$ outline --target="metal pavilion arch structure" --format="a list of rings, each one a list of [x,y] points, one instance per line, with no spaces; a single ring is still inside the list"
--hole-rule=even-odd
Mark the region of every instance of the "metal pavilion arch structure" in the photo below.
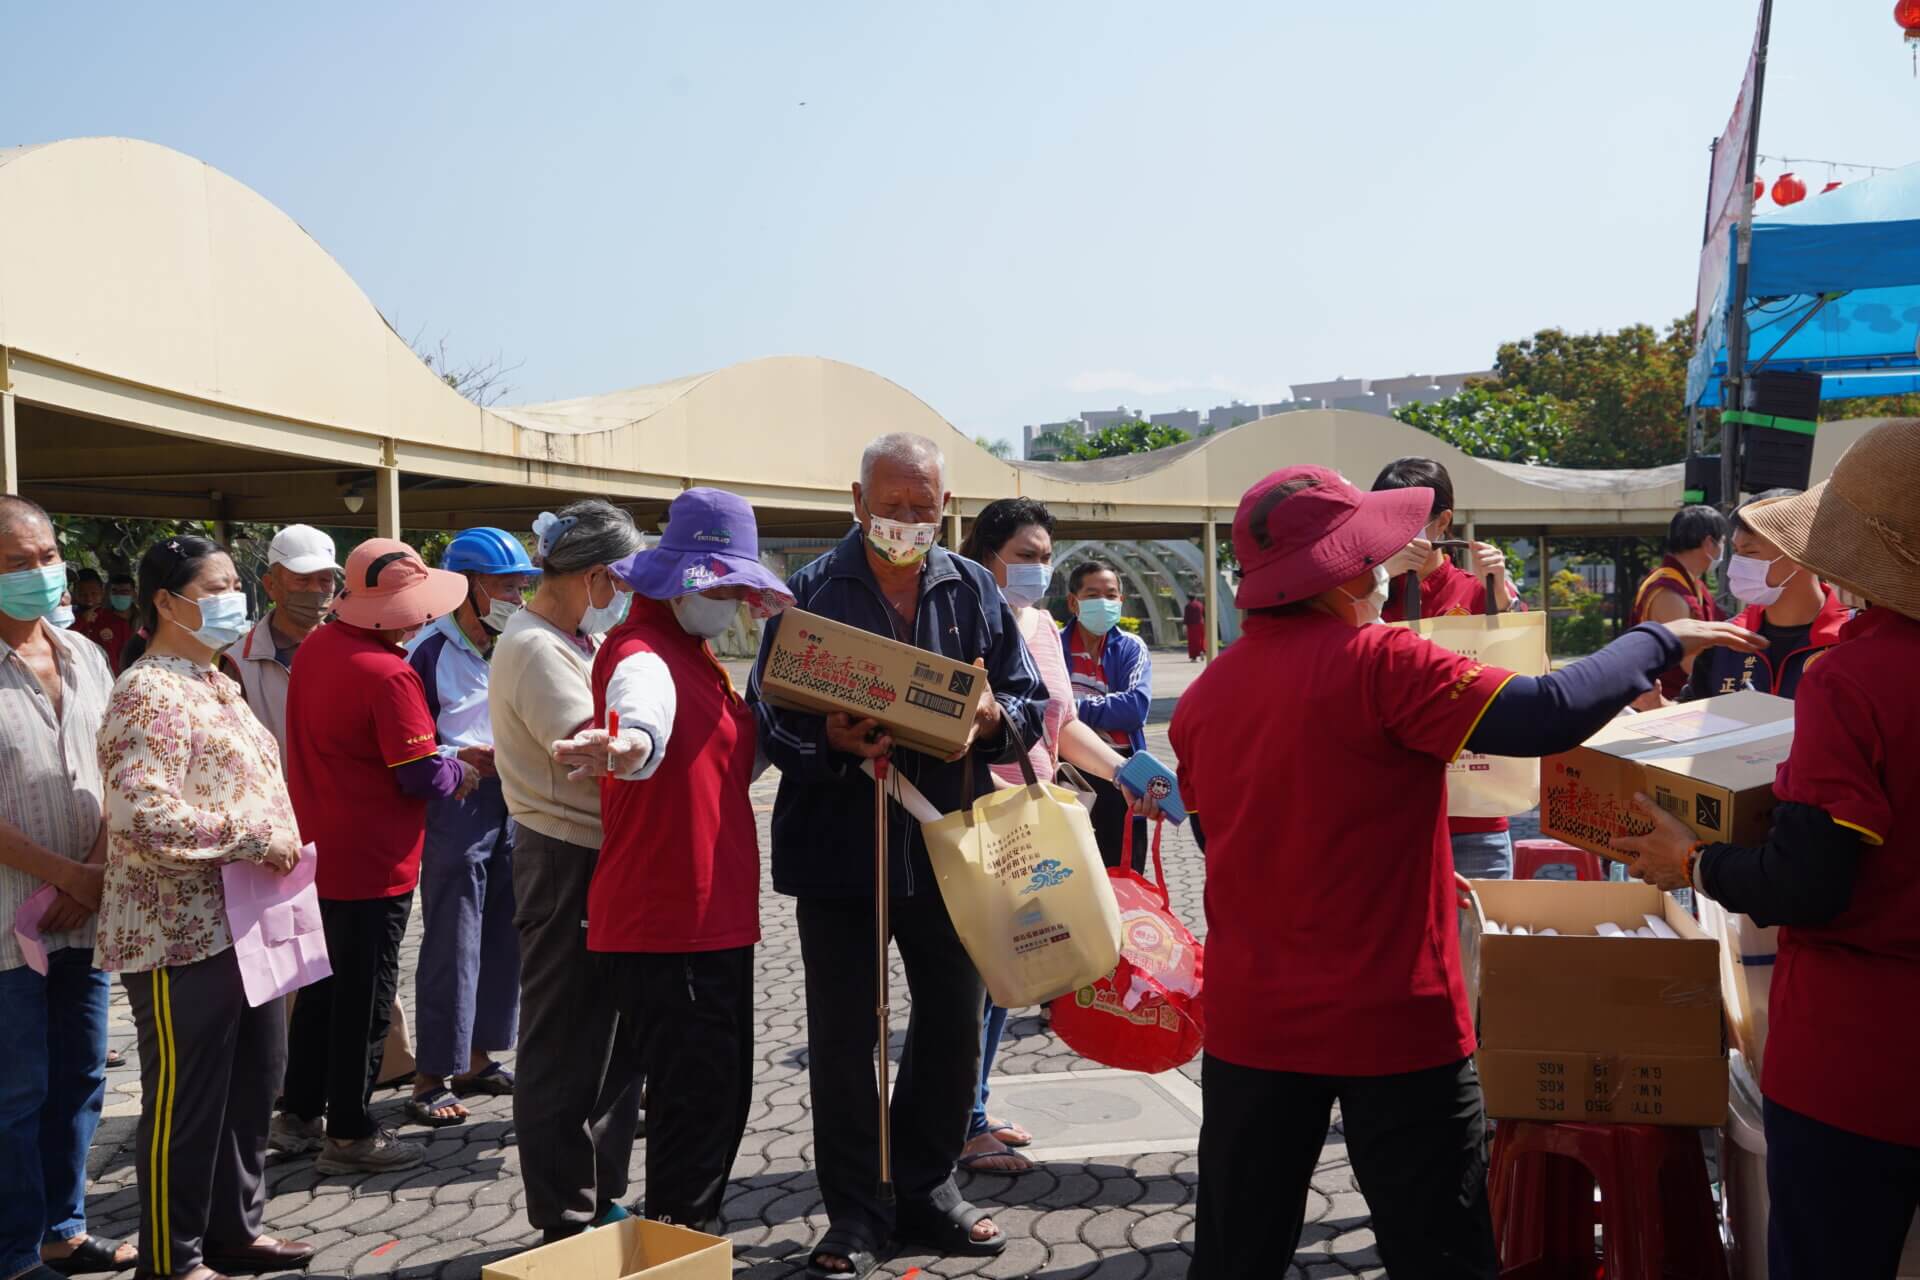
[[[1222,618],[1218,575],[1203,573],[1246,485],[1277,466],[1314,461],[1360,479],[1409,452],[1439,457],[1452,471],[1464,524],[1514,534],[1659,532],[1681,499],[1679,467],[1640,472],[1568,472],[1481,462],[1387,418],[1333,411],[1291,413],[1153,454],[1083,463],[1011,464],[989,456],[917,396],[878,374],[817,356],[776,356],[605,395],[490,409],[462,399],[417,358],[345,271],[285,213],[229,175],[165,146],[120,138],[89,138],[0,150],[0,486],[67,514],[320,523],[382,531],[491,524],[524,529],[537,511],[578,494],[606,495],[655,528],[675,494],[697,483],[730,488],[754,502],[767,537],[836,537],[849,523],[848,486],[864,443],[886,430],[916,430],[940,442],[949,460],[951,542],[966,519],[997,498],[1025,493],[1050,505],[1063,541],[1142,541],[1150,548],[1127,556],[1148,597],[1205,590],[1211,620]],[[1815,474],[1822,476],[1854,433],[1844,424],[1822,430]]]

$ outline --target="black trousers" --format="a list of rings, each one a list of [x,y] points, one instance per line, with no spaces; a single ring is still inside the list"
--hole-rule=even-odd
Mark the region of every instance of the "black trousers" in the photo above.
[[[1830,1126],[1768,1100],[1764,1102],[1769,1209],[1769,1274],[1772,1280],[1816,1280],[1844,1276],[1854,1280],[1892,1280],[1897,1272],[1903,1246],[1920,1204],[1920,1148],[1873,1139]]]
[[[357,900],[319,900],[332,976],[299,991],[291,1022],[283,1110],[305,1121],[325,1115],[327,1136],[346,1142],[372,1136],[377,1129],[369,1108],[373,1086],[381,1077],[381,1066],[397,984],[399,951],[412,909],[411,893],[393,898]]]
[[[749,946],[716,951],[685,953],[619,953],[600,956],[608,987],[618,998],[622,1020],[631,1020],[639,1033],[639,1062],[630,1064],[649,1082],[650,1102],[646,1148],[646,1209],[648,1218],[706,1230],[716,1223],[751,1110],[753,1071],[754,951]]]
[[[1384,1266],[1394,1280],[1433,1278],[1495,1280],[1501,1274],[1487,1197],[1487,1127],[1480,1085],[1471,1059],[1429,1070],[1378,1077],[1332,1077],[1259,1070],[1228,1063],[1210,1054],[1203,1061],[1205,1110],[1200,1139],[1196,1240],[1189,1280],[1230,1280],[1285,1272],[1300,1242],[1310,1182],[1327,1137],[1333,1103],[1339,1101],[1352,1168],[1373,1215],[1373,1227]]]
[[[853,1232],[875,1250],[892,1236],[897,1209],[878,1198],[878,1096],[874,1065],[877,1035],[873,899],[800,898],[795,909],[805,971],[810,1087],[817,1177],[832,1228]],[[984,985],[962,945],[937,891],[892,901],[890,922],[913,1002],[891,1098],[892,1167],[899,1213],[925,1216],[944,1214],[961,1201],[952,1173],[964,1141],[977,1091]]]
[[[562,841],[517,824],[514,829],[514,919],[521,951],[521,1011],[513,1111],[529,1223],[552,1239],[582,1231],[626,1193],[640,1110],[641,1085],[635,1024],[621,1016],[595,956],[587,950],[587,896],[599,850]],[[655,1089],[651,1102],[660,1106],[662,1093]]]
[[[141,1214],[139,1266],[144,1271],[167,1276],[186,1274],[202,1261],[205,1251],[245,1247],[264,1233],[266,1146],[274,1099],[287,1059],[285,1001],[277,998],[257,1008],[248,1006],[235,953],[230,948],[196,963],[121,974],[136,1029],[142,1088],[135,1157]]]
[[[1134,836],[1132,869],[1147,874],[1151,864],[1146,819],[1130,817],[1130,806],[1121,788],[1113,781],[1089,776],[1087,780],[1096,797],[1090,816],[1104,865],[1110,868],[1119,867],[1123,860],[1125,833],[1129,821],[1134,826]],[[1115,747],[1124,757],[1131,754],[1126,748]]]

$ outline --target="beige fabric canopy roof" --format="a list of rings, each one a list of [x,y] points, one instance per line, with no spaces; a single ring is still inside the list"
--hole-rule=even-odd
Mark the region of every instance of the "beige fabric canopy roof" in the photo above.
[[[859,450],[879,432],[911,429],[935,438],[947,452],[956,515],[972,514],[994,498],[1025,493],[1049,502],[1069,532],[1185,536],[1228,520],[1243,488],[1270,469],[1300,461],[1335,466],[1363,484],[1388,459],[1416,452],[1440,457],[1454,474],[1459,508],[1482,525],[1532,530],[1641,531],[1662,528],[1680,499],[1678,467],[1644,472],[1565,472],[1478,462],[1390,419],[1338,411],[1287,414],[1153,455],[1082,464],[1005,464],[978,448],[922,400],[882,376],[832,360],[797,355],[759,359],[651,386],[518,408],[482,409],[455,393],[418,359],[346,273],[294,220],[244,185],[193,158],[151,143],[103,137],[0,151],[0,481],[56,510],[79,513],[443,527],[486,522],[524,529],[535,512],[573,494],[603,494],[633,506],[645,522],[689,484],[727,486],[756,502],[768,533],[833,533],[845,527]],[[1822,429],[1822,472],[1852,432]]]

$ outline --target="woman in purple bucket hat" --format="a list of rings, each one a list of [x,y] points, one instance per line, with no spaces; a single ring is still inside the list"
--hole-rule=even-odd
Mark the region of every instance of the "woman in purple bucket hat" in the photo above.
[[[759,563],[756,524],[749,503],[725,491],[695,487],[674,500],[660,544],[612,564],[612,572],[634,590],[630,614],[607,637],[593,664],[594,727],[553,746],[557,760],[601,781],[604,841],[588,895],[588,948],[604,956],[612,996],[640,1031],[640,1069],[649,1086],[646,1215],[700,1229],[714,1227],[749,1114],[753,1065],[753,949],[760,936],[758,909],[760,862],[756,825],[748,790],[761,768],[754,717],[709,645],[746,607],[764,618],[793,602],[783,582]]]

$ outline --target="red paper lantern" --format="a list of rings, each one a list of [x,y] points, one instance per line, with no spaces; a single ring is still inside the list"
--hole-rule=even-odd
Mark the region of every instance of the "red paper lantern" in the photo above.
[[[1920,0],[1898,0],[1894,9],[1895,22],[1902,28],[1908,40],[1920,40]]]
[[[1807,196],[1806,185],[1792,173],[1787,171],[1774,184],[1771,190],[1772,198],[1777,205],[1789,206],[1802,200]]]
[[[1822,189],[1822,194],[1832,191],[1843,185],[1840,181],[1829,181]]]
[[[1766,186],[1764,179],[1756,178],[1754,181],[1753,199],[1757,202],[1765,196]]]

